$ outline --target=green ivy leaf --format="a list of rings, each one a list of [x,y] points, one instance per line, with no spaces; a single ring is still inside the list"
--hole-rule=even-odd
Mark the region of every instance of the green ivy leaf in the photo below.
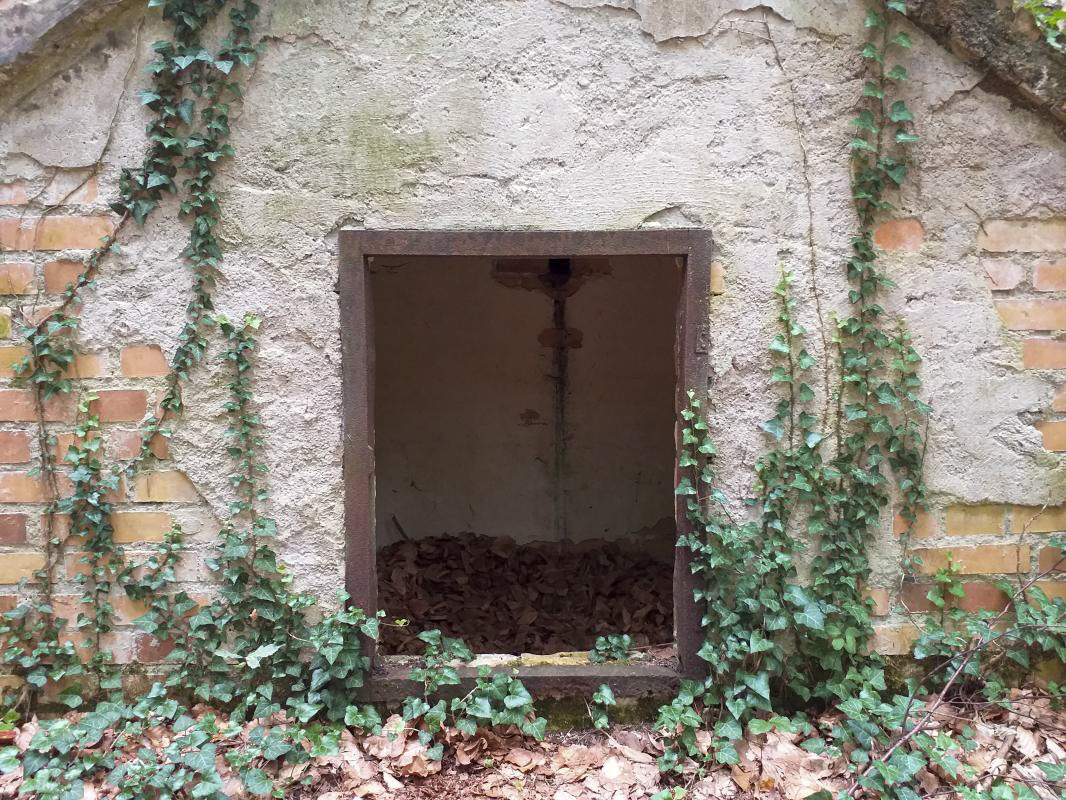
[[[256,768],[252,768],[246,770],[241,773],[241,777],[245,786],[250,793],[257,796],[263,796],[270,795],[274,789],[273,781],[269,777],[263,770]]]

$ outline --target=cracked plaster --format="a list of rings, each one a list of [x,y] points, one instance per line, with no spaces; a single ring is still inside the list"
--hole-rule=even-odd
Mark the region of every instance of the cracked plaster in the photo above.
[[[236,158],[224,164],[218,181],[227,250],[217,304],[233,318],[253,310],[265,318],[257,379],[281,550],[299,585],[328,598],[341,586],[343,563],[342,425],[336,230],[345,225],[385,228],[625,229],[643,226],[710,228],[726,273],[727,291],[710,300],[714,418],[726,491],[738,500],[751,488],[751,463],[765,447],[757,424],[772,414],[766,349],[777,325],[773,291],[782,268],[792,271],[811,353],[824,360],[813,299],[816,291],[826,320],[846,304],[842,268],[854,230],[845,147],[860,77],[861,4],[848,2],[673,2],[554,0],[385,4],[272,0],[261,24],[266,41],[233,127]],[[1061,498],[1066,473],[1020,416],[1048,405],[1053,387],[1046,377],[1020,370],[1020,337],[1001,329],[975,246],[978,218],[1013,217],[1037,206],[1062,213],[1065,200],[1066,153],[1049,124],[976,87],[982,76],[915,30],[909,96],[920,135],[913,180],[900,199],[901,215],[921,218],[927,236],[921,253],[885,260],[899,286],[885,305],[907,322],[925,359],[923,375],[932,404],[927,480],[935,500],[1040,503]],[[122,82],[133,59],[132,86],[142,82],[148,44],[164,32],[151,16],[139,41],[130,28],[66,72],[29,90],[16,114],[0,122],[0,179],[40,179],[41,171],[100,162],[100,210],[113,192],[120,166],[140,159],[146,113]],[[183,315],[188,276],[177,255],[186,232],[169,203],[126,239],[123,254],[108,263],[84,310],[83,347],[115,354],[127,342],[160,343],[169,356]],[[226,389],[216,346],[188,392],[190,409],[171,447],[219,520],[229,500],[221,411]],[[875,549],[877,575],[893,576],[899,549],[887,542]],[[193,547],[207,551],[211,537],[202,535]]]

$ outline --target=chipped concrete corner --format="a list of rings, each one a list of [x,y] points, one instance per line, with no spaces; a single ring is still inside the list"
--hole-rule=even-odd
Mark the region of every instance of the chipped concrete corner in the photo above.
[[[259,24],[264,46],[233,128],[236,156],[223,166],[217,185],[224,209],[225,278],[217,290],[218,309],[235,319],[252,310],[264,317],[257,386],[282,554],[301,587],[331,602],[343,583],[345,561],[342,398],[337,232],[340,228],[603,230],[693,226],[714,232],[716,259],[709,305],[713,410],[726,493],[739,500],[751,490],[751,463],[765,447],[758,423],[773,414],[766,347],[778,323],[773,291],[783,269],[793,273],[812,352],[824,364],[821,335],[847,301],[843,267],[855,229],[845,145],[855,100],[861,93],[862,4],[845,0],[529,0],[380,3],[268,1]],[[986,83],[987,64],[962,60],[915,26],[907,97],[921,138],[895,220],[877,232],[895,288],[885,306],[909,326],[921,355],[930,415],[926,475],[932,502],[921,547],[972,552],[974,583],[993,570],[983,558],[988,548],[1025,546],[1025,568],[1035,567],[1045,534],[1013,529],[1035,507],[1066,504],[1066,393],[1066,231],[1066,152],[1054,116],[1018,107]],[[0,221],[39,217],[104,218],[122,166],[140,160],[147,116],[136,95],[163,23],[140,4],[16,2],[0,5],[0,30],[13,30],[23,8],[33,29],[0,50]],[[169,356],[184,313],[188,274],[179,257],[186,231],[170,204],[128,236],[84,305],[81,348],[97,360],[88,388],[158,392],[162,378],[125,371],[124,349],[157,345]],[[173,471],[185,473],[197,489],[152,506],[185,522],[194,551],[180,578],[199,593],[211,591],[204,560],[230,499],[221,410],[227,378],[213,353],[188,390],[189,411],[170,445]],[[18,250],[14,239],[2,251],[5,349],[19,344],[7,321],[11,309],[47,306],[48,271],[85,254],[78,249]],[[905,640],[899,583],[900,546],[887,511],[883,536],[873,544],[873,586],[886,652]],[[0,553],[31,553],[40,540],[39,506],[16,499],[0,511],[25,517],[23,537],[0,535]],[[1001,509],[992,523],[966,524],[962,508]],[[91,15],[71,30],[53,13],[68,7]],[[22,473],[31,466],[16,459],[1,470]],[[27,428],[12,419],[0,431]]]

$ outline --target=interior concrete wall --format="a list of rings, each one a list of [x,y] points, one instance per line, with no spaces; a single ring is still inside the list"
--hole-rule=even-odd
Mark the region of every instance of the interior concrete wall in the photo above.
[[[608,274],[589,276],[566,301],[567,327],[580,332],[582,346],[567,348],[564,420],[556,416],[553,350],[543,332],[553,327],[553,299],[529,280],[526,286],[507,286],[494,279],[492,259],[377,258],[370,263],[375,341],[375,441],[377,540],[380,547],[399,538],[393,515],[411,538],[466,531],[511,537],[520,542],[560,539],[620,538],[651,527],[673,513],[675,313],[679,289],[679,270],[673,258],[611,258]],[[561,469],[554,452],[559,435],[566,445]]]

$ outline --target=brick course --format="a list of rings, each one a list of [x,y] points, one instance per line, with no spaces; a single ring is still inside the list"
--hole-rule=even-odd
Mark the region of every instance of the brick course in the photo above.
[[[0,558],[0,584],[15,584],[24,578],[31,578],[34,572],[43,568],[45,563],[44,553],[5,553]]]
[[[1008,605],[1008,597],[1003,591],[991,584],[970,582],[962,584],[964,596],[955,599],[955,606],[967,611],[988,610],[1001,611]],[[922,584],[906,583],[901,590],[901,600],[910,612],[934,612],[939,610],[927,597],[934,584]]]
[[[0,514],[0,545],[9,546],[14,546],[25,544],[27,540],[27,519],[25,514]]]
[[[1066,368],[1066,340],[1042,339],[1026,339],[1023,343],[1023,366],[1028,369],[1061,369]]]
[[[0,463],[12,464],[27,463],[30,459],[30,433],[25,431],[0,431]]]
[[[1036,330],[1053,331],[1066,329],[1066,300],[1058,300],[1013,298],[995,301],[996,309],[1007,328],[1011,330]]]
[[[121,372],[124,377],[147,377],[164,376],[168,374],[169,370],[166,360],[160,348],[154,345],[141,345],[123,348],[121,355]]]
[[[184,473],[177,471],[159,471],[142,474],[136,478],[132,493],[133,502],[153,503],[172,502],[197,502],[199,497],[194,486]]]
[[[1034,273],[1034,288],[1039,291],[1059,291],[1066,290],[1066,261],[1058,261],[1058,262],[1038,264]]]
[[[36,422],[35,400],[31,391],[19,389],[0,390],[0,421],[9,422]],[[73,398],[68,396],[50,398],[44,405],[44,417],[46,421],[73,422],[75,415],[76,405]]]
[[[75,283],[86,269],[86,265],[80,261],[66,260],[48,261],[44,267],[44,282],[46,291],[56,293],[62,292],[70,285]]]
[[[100,245],[102,239],[113,231],[114,223],[112,217],[51,216],[53,217],[19,219],[13,218],[0,219],[0,249],[20,251],[52,251],[74,249],[90,250]]]
[[[1027,543],[1019,545],[987,545],[971,547],[964,547],[915,549],[913,553],[924,561],[919,573],[927,575],[935,574],[938,569],[947,568],[949,564],[949,554],[959,564],[961,574],[988,574],[1028,572],[1030,563],[1030,547]]]
[[[945,521],[945,530],[948,535],[1000,534],[1006,530],[1006,513],[1010,507],[996,504],[983,504],[985,505],[953,506],[947,509]]]
[[[879,248],[888,252],[918,252],[921,248],[924,237],[924,230],[920,221],[915,218],[890,220],[881,223],[875,228],[873,238],[874,244]]]
[[[0,295],[24,295],[34,293],[34,268],[31,263],[19,262],[0,263]]]
[[[987,220],[979,226],[977,237],[978,248],[993,252],[1054,252],[1066,250],[1066,219],[1034,219],[1030,220]]]
[[[147,411],[147,397],[144,390],[109,390],[97,392],[98,398],[91,403],[90,407],[92,412],[98,414],[101,422],[135,422],[143,419]]]

